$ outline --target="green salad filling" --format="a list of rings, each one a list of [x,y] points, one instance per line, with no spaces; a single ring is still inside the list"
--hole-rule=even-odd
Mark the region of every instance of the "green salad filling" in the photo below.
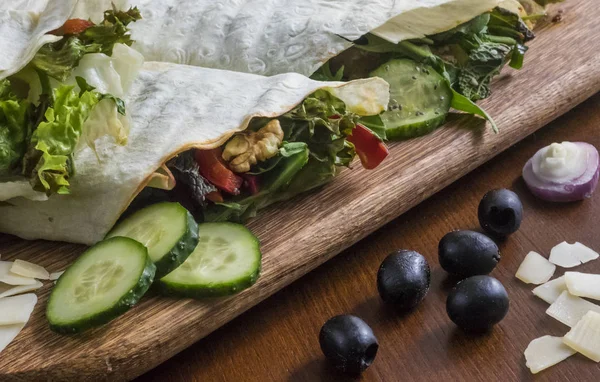
[[[102,53],[111,56],[116,43],[131,45],[132,41],[128,33],[127,24],[140,18],[137,7],[125,12],[110,10],[105,12],[103,21],[97,25],[85,20],[73,19],[66,22],[64,26],[50,33],[64,36],[60,40],[42,46],[28,65],[13,76],[0,80],[0,178],[5,179],[27,179],[35,191],[51,194],[67,194],[71,191],[69,179],[75,172],[74,155],[82,136],[98,134],[86,130],[84,126],[97,104],[104,99],[112,100],[119,114],[125,115],[125,102],[114,95],[99,92],[82,77],[76,75],[72,84],[65,84],[85,54]]]
[[[326,63],[311,77],[318,80],[336,81],[379,76],[390,83],[391,101],[388,110],[382,116],[388,138],[393,139],[409,138],[425,134],[443,124],[450,108],[483,117],[490,121],[493,129],[497,131],[496,125],[488,114],[474,102],[490,97],[492,80],[506,64],[520,70],[527,48],[524,44],[535,36],[520,16],[502,8],[496,8],[448,31],[419,39],[402,41],[395,45],[372,34],[364,35],[349,49]]]

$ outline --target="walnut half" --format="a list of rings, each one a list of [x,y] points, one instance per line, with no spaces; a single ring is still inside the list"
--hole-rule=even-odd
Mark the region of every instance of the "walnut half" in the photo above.
[[[278,120],[272,120],[256,132],[245,132],[235,135],[226,145],[223,151],[222,158],[227,161],[231,170],[237,173],[244,173],[249,171],[251,167],[259,161],[264,161],[276,155],[283,140],[284,134],[280,124]]]

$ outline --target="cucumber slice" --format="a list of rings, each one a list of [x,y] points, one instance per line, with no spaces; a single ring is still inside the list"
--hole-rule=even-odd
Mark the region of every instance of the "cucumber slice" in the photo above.
[[[114,319],[135,305],[148,289],[154,279],[155,267],[147,255],[147,249],[141,244],[133,239],[121,237],[116,237],[101,242],[88,249],[71,265],[59,279],[50,296],[47,308],[46,315],[52,330],[62,334],[71,334],[80,332],[86,329],[104,324]]]
[[[199,243],[196,249],[180,267],[158,281],[159,288],[164,294],[195,298],[224,296],[236,293],[254,284],[259,277],[261,266],[261,259],[260,244],[257,238],[243,225],[225,222],[226,223],[204,223],[199,225]]]
[[[156,266],[156,279],[168,274],[182,264],[193,251],[198,243],[198,225],[190,213],[178,203],[164,202],[149,206],[134,213],[119,224],[108,234],[107,238],[119,236],[132,238],[147,247],[149,257]]]
[[[452,99],[452,91],[446,80],[431,67],[408,59],[392,59],[370,73],[372,77],[376,76],[385,79],[390,85],[390,102],[387,111],[381,114],[381,118],[385,125],[387,139],[405,139],[427,134],[443,124],[450,107]]]

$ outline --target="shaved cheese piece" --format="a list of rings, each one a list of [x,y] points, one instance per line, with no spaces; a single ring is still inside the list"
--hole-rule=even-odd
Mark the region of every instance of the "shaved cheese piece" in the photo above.
[[[2,352],[19,333],[25,325],[24,323],[20,324],[17,324],[0,326],[0,352]]]
[[[24,277],[19,275],[13,274],[10,270],[14,262],[0,261],[0,282],[7,284],[14,285],[32,285],[36,284],[36,280],[34,278]]]
[[[53,280],[58,280],[58,278],[65,272],[63,271],[58,271],[60,272],[55,272],[50,274],[50,278],[48,279]]]
[[[533,251],[532,251],[527,254],[516,273],[516,277],[525,283],[540,284],[547,282],[554,274],[556,266],[548,261],[548,260],[539,254]]]
[[[565,280],[569,293],[575,296],[591,298],[591,299],[600,300],[600,275],[576,272],[565,272]]]
[[[571,244],[566,242],[562,242],[551,249],[549,260],[551,263],[555,264],[564,268],[571,268],[580,265],[581,261],[573,255],[571,248]]]
[[[569,294],[568,291],[564,291],[554,303],[547,309],[546,313],[557,320],[570,327],[573,327],[587,312],[592,311],[600,313],[600,306],[594,304],[579,297]]]
[[[564,343],[578,352],[591,359],[596,362],[600,362],[600,313],[596,312],[590,311],[564,336],[563,341]]]
[[[19,285],[15,286],[3,283],[0,283],[0,298],[12,296],[24,293],[33,291],[43,286],[42,282],[36,280],[36,284],[26,285]]]
[[[38,265],[22,260],[17,259],[14,262],[10,270],[11,273],[25,277],[27,277],[46,280],[49,279],[49,275],[48,271],[44,268]]]
[[[577,352],[563,343],[563,338],[547,335],[542,337],[537,338],[530,342],[524,353],[526,361],[526,366],[530,369],[531,373],[535,374],[556,364],[566,359]]]
[[[582,263],[586,263],[592,260],[597,260],[600,256],[599,254],[590,248],[581,243],[577,242],[572,245],[572,249],[573,253],[577,256]]]
[[[32,293],[22,295],[3,298],[0,299],[0,325],[22,324],[27,323],[37,301],[37,296]]]
[[[565,282],[565,278],[566,277],[562,276],[557,278],[539,286],[533,289],[533,294],[550,304],[554,303],[556,301],[563,291],[568,290]]]
[[[564,268],[571,268],[598,258],[600,255],[586,246],[578,242],[574,244],[570,244],[566,242],[562,242],[552,248],[549,259],[552,263],[560,266]]]

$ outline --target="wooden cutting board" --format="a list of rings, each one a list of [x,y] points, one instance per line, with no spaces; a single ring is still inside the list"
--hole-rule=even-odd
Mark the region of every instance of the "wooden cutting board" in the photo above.
[[[320,191],[272,207],[250,223],[250,228],[261,238],[263,253],[263,274],[255,286],[231,298],[198,301],[148,296],[135,308],[104,327],[71,337],[60,336],[50,331],[44,317],[44,311],[51,284],[47,283],[38,293],[40,300],[29,323],[17,338],[0,356],[0,381],[71,380],[126,380],[141,374],[182,350],[233,318],[329,259],[346,248],[581,102],[600,90],[600,29],[597,25],[600,9],[595,0],[567,0],[566,4],[552,8],[552,16],[562,9],[562,21],[548,24],[539,29],[527,55],[525,69],[518,71],[506,70],[495,85],[493,97],[481,103],[496,120],[501,132],[496,135],[480,120],[464,116],[454,117],[445,127],[426,137],[391,145],[391,155],[381,167],[371,172],[358,167],[343,172],[337,180]],[[43,265],[50,271],[61,271],[86,248],[77,245],[39,241],[29,242],[12,237],[0,236],[0,250],[3,260],[19,258]]]

